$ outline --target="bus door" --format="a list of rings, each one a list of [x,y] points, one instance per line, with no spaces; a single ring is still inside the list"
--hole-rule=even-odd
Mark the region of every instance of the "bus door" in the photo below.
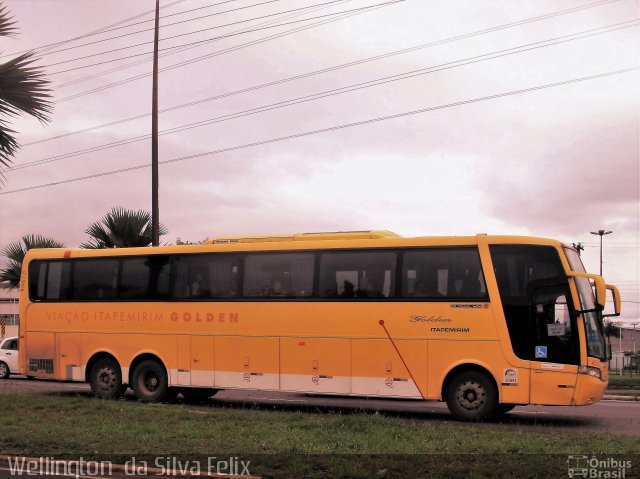
[[[535,404],[558,405],[568,405],[572,403],[576,385],[579,360],[579,344],[577,333],[575,314],[571,305],[568,284],[540,286],[532,290],[530,305],[530,338],[529,345],[531,353],[530,402]]]
[[[530,373],[529,403],[567,405],[571,404],[577,380],[577,372],[580,357],[576,315],[571,299],[568,281],[557,250],[553,247],[540,245],[500,245],[490,245],[492,260],[512,349],[516,357],[527,362]]]

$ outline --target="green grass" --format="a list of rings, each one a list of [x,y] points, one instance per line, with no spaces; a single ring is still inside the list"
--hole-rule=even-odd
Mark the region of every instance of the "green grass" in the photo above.
[[[78,459],[78,457],[109,460],[123,463],[133,457],[174,456],[201,460],[205,464],[208,456],[252,459],[252,473],[275,477],[385,477],[513,477],[521,477],[531,466],[531,471],[553,471],[566,466],[567,454],[639,454],[640,448],[638,438],[602,433],[533,432],[517,426],[460,423],[453,421],[391,416],[373,412],[336,413],[249,409],[229,409],[222,407],[192,407],[176,404],[145,404],[128,401],[104,401],[82,397],[3,395],[3,412],[0,418],[0,449],[4,454]],[[513,476],[508,473],[519,460],[522,464]],[[480,474],[477,467],[484,463],[486,467]]]
[[[623,375],[616,374],[614,371],[609,374],[609,382],[608,389],[621,389],[640,390],[640,374],[631,374],[627,372],[623,373]]]

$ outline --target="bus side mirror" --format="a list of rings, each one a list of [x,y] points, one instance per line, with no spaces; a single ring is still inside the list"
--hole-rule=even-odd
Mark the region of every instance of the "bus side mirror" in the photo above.
[[[615,317],[620,316],[621,312],[621,300],[619,292],[617,287],[612,285],[605,285],[607,290],[611,291],[612,296],[614,305],[614,313],[606,314],[601,315],[604,317]]]
[[[577,272],[572,271],[566,274],[570,277],[579,277],[586,278],[593,281],[594,285],[597,308],[603,311],[606,303],[606,291],[607,289],[604,280],[601,276],[587,273]]]

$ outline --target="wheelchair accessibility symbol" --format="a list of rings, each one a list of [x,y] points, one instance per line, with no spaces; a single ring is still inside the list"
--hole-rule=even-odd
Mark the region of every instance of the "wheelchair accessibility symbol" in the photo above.
[[[536,346],[535,349],[535,358],[547,358],[547,346]]]

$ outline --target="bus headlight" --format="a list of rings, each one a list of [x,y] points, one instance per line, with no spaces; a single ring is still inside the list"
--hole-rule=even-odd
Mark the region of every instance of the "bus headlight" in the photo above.
[[[579,366],[578,370],[579,374],[583,374],[591,376],[601,380],[601,372],[599,368],[592,367],[588,366]]]

